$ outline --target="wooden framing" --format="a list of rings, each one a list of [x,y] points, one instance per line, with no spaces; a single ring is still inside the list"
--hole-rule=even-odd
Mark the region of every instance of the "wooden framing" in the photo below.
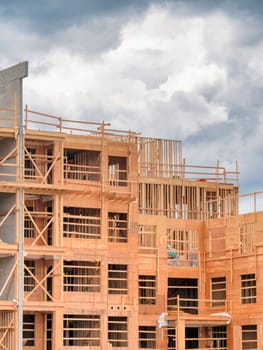
[[[15,348],[15,336],[14,338],[15,332],[15,323],[16,325],[15,313],[14,311],[2,310],[0,312],[0,345],[3,350],[8,350],[12,348]]]
[[[238,168],[230,172],[217,162],[215,166],[188,165],[183,157],[181,141],[142,137],[134,132],[111,129],[109,124],[72,121],[25,108],[25,126],[20,154],[21,139],[17,134],[16,112],[10,125],[3,114],[18,109],[9,105],[0,108],[0,331],[0,348],[7,350],[20,349],[69,350],[140,349],[177,350],[200,349],[261,349],[263,345],[263,287],[263,277],[260,271],[263,267],[263,213],[256,210],[256,194],[252,195],[254,207],[251,213],[238,214]],[[23,338],[18,336],[22,321]],[[21,305],[19,299],[20,292],[23,296]],[[23,320],[19,316],[20,309],[23,313]]]

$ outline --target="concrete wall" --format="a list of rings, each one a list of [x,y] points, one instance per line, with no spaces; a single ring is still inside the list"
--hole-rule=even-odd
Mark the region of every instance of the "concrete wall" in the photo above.
[[[16,152],[14,152],[14,154],[4,161],[4,164],[0,164],[0,181],[10,181],[15,182],[16,180],[16,170],[17,170],[15,166],[16,162]],[[14,150],[16,146],[16,140],[11,138],[7,138],[3,139],[0,139],[0,159],[4,158]],[[0,122],[1,124],[1,119]]]
[[[0,238],[2,242],[7,243],[15,243],[16,239],[16,211],[14,210],[0,227]],[[9,193],[0,193],[0,222],[2,221],[5,216],[11,208],[16,202],[16,198],[15,194]]]
[[[19,111],[24,107],[21,106],[22,96],[22,79],[28,75],[28,62],[23,62],[16,65],[1,71],[0,70],[0,127],[8,128],[17,125],[17,120],[19,117],[19,113],[15,113],[11,111],[6,111],[1,109],[5,108],[13,110]]]
[[[13,256],[8,256],[6,257],[0,257],[0,272],[1,270],[0,277],[0,290],[1,290],[7,279],[15,263],[15,257]],[[9,277],[9,281],[6,286],[6,287],[3,292],[0,296],[0,300],[11,300],[15,297],[14,290],[14,286],[15,276],[13,275],[10,279]]]

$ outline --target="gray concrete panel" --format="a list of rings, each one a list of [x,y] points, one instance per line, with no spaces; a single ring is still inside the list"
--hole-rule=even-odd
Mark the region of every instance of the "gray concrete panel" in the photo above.
[[[28,62],[23,62],[8,68],[0,71],[0,127],[6,128],[10,128],[16,127],[19,123],[20,118],[22,111],[23,106],[21,106],[22,96],[23,93],[22,88],[22,79],[28,75]]]
[[[17,64],[1,71],[0,72],[0,84],[5,84],[8,82],[26,77],[28,76],[28,62],[24,62]]]

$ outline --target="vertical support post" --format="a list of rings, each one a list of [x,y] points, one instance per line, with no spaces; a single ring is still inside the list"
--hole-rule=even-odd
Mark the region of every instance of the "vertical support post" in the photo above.
[[[29,128],[28,127],[28,105],[26,104],[25,108],[24,112],[25,110],[25,129]]]
[[[181,350],[185,350],[185,320],[181,320],[177,319],[176,339],[176,343],[177,343],[176,349]]]

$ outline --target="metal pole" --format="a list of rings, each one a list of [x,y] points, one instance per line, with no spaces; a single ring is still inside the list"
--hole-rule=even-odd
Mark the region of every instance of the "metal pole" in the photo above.
[[[23,117],[23,112],[22,105],[23,107],[22,86],[22,79],[19,79],[20,86],[18,91],[20,91],[18,104],[18,112],[17,116],[18,120],[18,167],[19,165],[18,174],[18,179],[19,183],[18,192],[18,233],[18,264],[17,271],[18,293],[18,336],[17,350],[23,350],[23,309],[24,269],[23,243],[24,227],[24,191],[23,186],[24,158],[24,140]]]

